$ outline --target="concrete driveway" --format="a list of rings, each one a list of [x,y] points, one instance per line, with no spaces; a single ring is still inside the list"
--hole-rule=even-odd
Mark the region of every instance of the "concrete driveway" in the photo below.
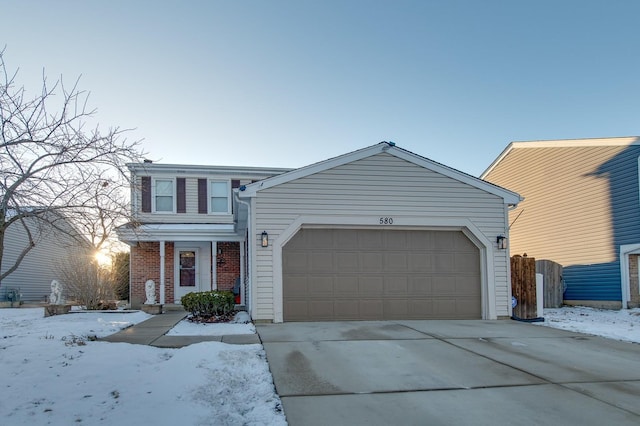
[[[293,323],[258,325],[257,329],[264,346],[277,391],[282,400],[289,425],[502,425],[636,425],[640,424],[640,345],[616,341],[507,320],[499,321],[408,321]]]

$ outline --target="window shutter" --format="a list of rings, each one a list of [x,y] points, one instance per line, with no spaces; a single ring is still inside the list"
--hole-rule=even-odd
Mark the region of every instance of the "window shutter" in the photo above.
[[[207,190],[207,179],[198,179],[198,213],[203,214],[208,213]]]
[[[185,178],[176,178],[177,201],[177,213],[186,213],[186,189]]]
[[[149,213],[151,212],[151,176],[142,176],[141,179],[142,210],[142,212]]]
[[[240,186],[240,180],[234,180],[230,181],[232,182],[232,189],[239,188]]]

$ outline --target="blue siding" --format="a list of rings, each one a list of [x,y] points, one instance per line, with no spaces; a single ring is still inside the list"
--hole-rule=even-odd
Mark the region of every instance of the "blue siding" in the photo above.
[[[619,262],[612,262],[612,263],[593,265],[585,265],[565,267],[563,271],[563,276],[566,287],[566,291],[564,295],[564,300],[587,300],[610,301],[621,301],[621,282]]]
[[[567,287],[564,299],[571,300],[592,300],[615,301],[621,300],[621,282],[619,256],[620,245],[640,243],[640,211],[638,161],[640,154],[640,145],[631,145],[617,155],[601,165],[594,174],[609,180],[610,200],[613,222],[613,238],[612,242],[616,255],[616,261],[609,263],[594,265],[585,265],[565,267],[564,276]]]

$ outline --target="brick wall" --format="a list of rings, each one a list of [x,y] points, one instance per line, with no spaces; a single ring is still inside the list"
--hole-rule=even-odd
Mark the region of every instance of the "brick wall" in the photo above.
[[[217,278],[217,288],[220,290],[230,290],[232,291],[236,281],[236,279],[240,278],[240,242],[218,242],[217,245],[218,250],[221,250],[221,254],[217,254],[216,268]]]
[[[131,248],[131,285],[130,289],[131,295],[131,303],[132,307],[138,307],[146,300],[145,287],[145,282],[151,278],[156,284],[156,299],[159,300],[160,292],[160,265],[159,242],[142,242]],[[173,303],[174,295],[174,271],[173,264],[174,250],[173,243],[165,243],[165,281],[167,285],[165,289],[165,303]]]

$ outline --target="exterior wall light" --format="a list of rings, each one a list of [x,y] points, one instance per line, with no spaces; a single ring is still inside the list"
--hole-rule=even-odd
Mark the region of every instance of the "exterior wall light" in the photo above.
[[[497,241],[497,245],[499,249],[507,249],[508,245],[508,241],[506,237],[503,235],[498,235],[496,241]]]
[[[261,246],[264,247],[268,247],[268,235],[266,231],[263,231],[261,235]]]

